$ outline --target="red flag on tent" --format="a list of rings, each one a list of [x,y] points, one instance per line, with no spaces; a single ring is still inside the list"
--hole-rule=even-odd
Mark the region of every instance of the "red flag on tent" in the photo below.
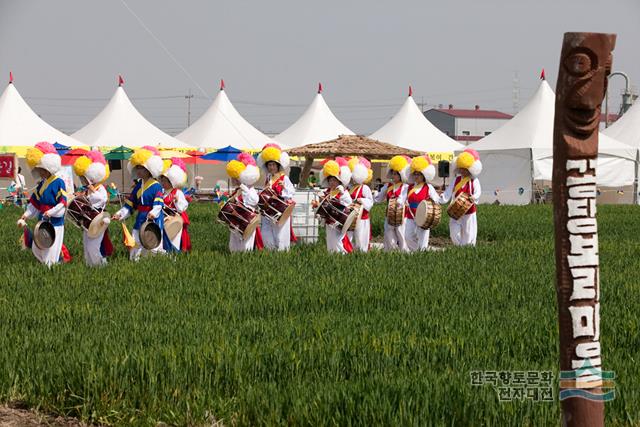
[[[118,82],[119,86],[122,86],[124,84],[124,80],[122,76],[120,74],[118,77]]]
[[[543,68],[540,75],[540,79],[542,80],[546,80],[545,76],[545,72],[544,68]]]
[[[318,86],[318,92],[319,94],[322,93],[322,83],[319,83]]]
[[[224,90],[225,88],[225,84],[223,79],[221,79],[220,88],[220,90]]]
[[[13,83],[13,75],[11,71],[10,72],[10,76],[9,83]]]
[[[411,97],[412,95],[412,87],[410,84],[409,88],[409,92],[408,96]]]

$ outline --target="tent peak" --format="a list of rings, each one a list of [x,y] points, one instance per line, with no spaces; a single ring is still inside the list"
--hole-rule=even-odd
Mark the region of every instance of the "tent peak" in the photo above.
[[[10,70],[9,83],[10,84],[14,83],[13,82],[13,75],[11,71]]]
[[[540,76],[540,80],[546,80],[545,74],[545,70],[546,69],[542,68]]]
[[[123,75],[118,75],[118,85],[119,87],[123,86],[124,82],[124,80],[122,76]]]
[[[221,79],[220,82],[220,91],[223,91],[225,88],[225,84],[224,79]]]
[[[410,98],[413,94],[412,87],[413,86],[409,85],[408,94],[408,95]]]
[[[322,87],[322,83],[320,81],[318,84],[318,89],[317,93],[320,94],[321,94],[323,89]]]

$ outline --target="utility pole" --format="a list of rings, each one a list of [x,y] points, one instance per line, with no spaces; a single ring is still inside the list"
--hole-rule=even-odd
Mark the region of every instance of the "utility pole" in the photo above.
[[[191,93],[191,89],[189,87],[189,91],[188,95],[185,96],[185,100],[186,98],[188,103],[187,120],[187,127],[191,126],[190,125],[191,119],[191,99],[195,96]]]
[[[512,106],[514,113],[515,114],[519,112],[519,102],[520,92],[519,79],[518,70],[514,71],[513,83],[512,94]]]
[[[609,126],[609,118],[608,95],[608,85],[610,78],[616,75],[622,76],[625,80],[625,89],[622,95],[622,103],[620,107],[620,115],[624,114],[633,103],[632,94],[630,90],[630,82],[629,78],[626,73],[618,71],[617,72],[613,72],[606,77],[605,98],[605,128]]]

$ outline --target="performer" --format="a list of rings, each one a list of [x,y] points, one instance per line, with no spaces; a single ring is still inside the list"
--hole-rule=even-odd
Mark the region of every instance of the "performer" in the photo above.
[[[79,178],[82,184],[87,189],[84,193],[92,207],[101,212],[105,209],[108,198],[107,192],[103,184],[109,176],[110,172],[104,155],[99,150],[91,150],[87,154],[80,157],[75,161],[73,167],[74,171]],[[101,235],[94,238],[89,237],[87,230],[83,230],[84,259],[87,266],[99,266],[107,264],[107,257],[111,255],[113,251],[113,247],[109,237],[108,229]],[[111,221],[108,217],[102,220],[107,224]]]
[[[481,193],[481,188],[480,183],[477,177],[482,171],[482,166],[478,152],[472,149],[467,148],[453,160],[454,169],[452,174],[455,178],[450,183],[445,191],[440,197],[440,203],[448,203],[452,198],[452,194],[454,200],[460,194],[464,192],[470,195],[474,203],[464,216],[457,220],[451,218],[449,226],[451,239],[454,245],[471,245],[475,246],[477,234],[477,220],[476,215],[477,209],[476,204],[478,203]]]
[[[67,201],[67,195],[64,181],[56,175],[61,167],[61,159],[53,145],[47,142],[38,142],[34,147],[27,150],[26,157],[27,163],[31,170],[33,176],[39,181],[31,196],[25,212],[18,221],[18,225],[24,228],[24,242],[26,247],[30,247],[36,259],[49,267],[60,262],[62,257],[62,261],[69,262],[71,258],[67,249],[63,243],[64,233],[64,217]],[[47,249],[41,249],[32,243],[30,232],[26,226],[26,220],[35,216],[40,220],[49,221],[55,230],[55,238],[52,246]]]
[[[282,150],[277,144],[270,143],[265,145],[257,158],[257,163],[261,169],[265,172],[266,176],[265,186],[270,188],[281,198],[286,201],[292,200],[295,194],[295,189],[289,178],[285,173],[288,167],[290,162],[288,154]],[[290,218],[283,224],[279,226],[263,216],[261,224],[262,235],[266,249],[288,250],[291,242],[295,242],[296,238],[292,231],[291,220]]]
[[[327,189],[323,192],[323,200],[328,199],[333,199],[338,200],[343,207],[347,207],[351,205],[353,201],[349,193],[345,188],[349,183],[352,174],[345,158],[338,158],[335,160],[330,160],[325,163],[320,174],[320,184]],[[326,227],[326,243],[328,252],[347,253],[351,253],[353,249],[350,241],[346,234],[342,229],[327,225]],[[319,202],[315,201],[312,204],[316,209]]]
[[[226,167],[227,173],[237,187],[230,198],[236,200],[247,208],[255,210],[259,200],[257,192],[254,187],[260,176],[260,172],[253,157],[248,153],[240,153],[235,160],[231,160]],[[235,232],[230,232],[229,243],[229,248],[231,252],[251,251],[254,247],[261,248],[262,243],[256,244],[256,237],[260,232],[258,227],[247,239],[243,239],[243,236]]]
[[[163,188],[163,202],[165,207],[181,216],[183,223],[182,231],[176,235],[173,239],[170,239],[165,230],[163,233],[163,247],[166,252],[189,252],[191,249],[191,241],[188,229],[190,222],[189,217],[186,211],[189,205],[189,202],[181,189],[186,184],[187,180],[186,166],[183,160],[178,157],[163,161],[164,169],[160,177],[160,183]]]
[[[384,185],[375,198],[375,202],[389,201],[395,198],[397,206],[404,206],[407,196],[408,187],[406,183],[408,181],[411,159],[406,156],[395,156],[389,161],[387,175],[387,179],[391,179],[392,182]],[[384,223],[384,250],[389,251],[397,249],[401,251],[407,251],[405,236],[405,224],[404,220],[399,226],[393,226],[388,223],[388,214]]]
[[[415,216],[418,205],[421,201],[430,199],[439,202],[440,198],[435,189],[429,182],[435,178],[436,170],[428,154],[422,156],[414,157],[410,163],[411,173],[409,180],[410,184],[408,188],[407,199],[407,208],[405,211],[405,220],[406,222],[405,235],[408,251],[421,251],[428,249],[430,230],[421,228],[415,224]]]
[[[347,234],[355,250],[363,252],[368,252],[370,243],[371,230],[370,213],[374,201],[372,192],[370,188],[367,184],[372,179],[372,173],[371,164],[365,157],[354,157],[349,160],[348,164],[352,174],[352,178],[353,185],[350,190],[350,195],[354,202],[360,204],[362,207],[361,219],[356,224],[355,231],[349,231]]]
[[[143,255],[164,253],[162,240],[156,248],[148,250],[143,247],[140,240],[140,228],[147,219],[154,221],[163,230],[163,192],[162,187],[156,179],[161,173],[163,169],[163,162],[157,149],[149,145],[135,150],[129,161],[128,170],[137,177],[134,187],[130,196],[125,202],[125,204],[112,218],[117,221],[122,221],[137,211],[136,219],[132,233],[136,243],[135,247],[130,250],[130,259],[136,261]]]

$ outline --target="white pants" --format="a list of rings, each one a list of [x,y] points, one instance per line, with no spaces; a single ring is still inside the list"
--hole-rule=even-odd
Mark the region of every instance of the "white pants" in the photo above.
[[[350,240],[353,246],[354,250],[365,252],[368,252],[369,248],[370,238],[370,219],[364,219],[366,220],[361,220],[356,223],[355,231],[349,231],[348,234]]]
[[[253,250],[256,232],[254,231],[245,241],[239,233],[231,231],[229,239],[229,248],[231,252],[238,252],[249,251]]]
[[[406,221],[399,226],[395,227],[389,225],[387,219],[385,219],[384,226],[384,251],[390,251],[398,249],[402,251],[407,251],[407,248],[405,238],[405,227]]]
[[[32,244],[32,251],[35,257],[42,263],[49,267],[55,264],[59,263],[61,256],[61,252],[63,243],[64,235],[64,225],[54,226],[55,234],[55,238],[53,244],[50,248],[46,249],[42,249],[38,248],[34,241]]]
[[[408,250],[412,252],[417,251],[427,250],[429,242],[430,230],[421,228],[422,227],[417,226],[414,219],[410,219],[406,218],[405,221],[405,237]]]
[[[98,266],[107,264],[106,258],[102,256],[101,251],[101,245],[104,235],[101,234],[99,237],[94,238],[90,238],[86,230],[83,230],[83,236],[84,258],[87,266]]]
[[[458,246],[465,245],[469,245],[476,246],[477,228],[477,217],[475,212],[470,214],[464,215],[458,220],[450,219],[449,227],[450,229],[450,236],[453,244]]]
[[[343,240],[346,233],[343,233],[341,229],[329,226],[326,226],[326,237],[327,251],[332,252],[346,254],[347,252],[344,247]]]
[[[153,255],[158,254],[164,254],[165,252],[163,248],[162,241],[161,237],[160,243],[157,247],[151,250],[148,250],[142,246],[139,235],[139,230],[134,229],[132,233],[135,240],[136,246],[130,250],[130,260],[134,261],[138,261],[141,256]]]
[[[274,249],[282,251],[290,249],[290,224],[291,218],[288,218],[286,222],[281,226],[275,224],[265,217],[263,215],[261,223],[261,229],[264,245],[266,249]]]

